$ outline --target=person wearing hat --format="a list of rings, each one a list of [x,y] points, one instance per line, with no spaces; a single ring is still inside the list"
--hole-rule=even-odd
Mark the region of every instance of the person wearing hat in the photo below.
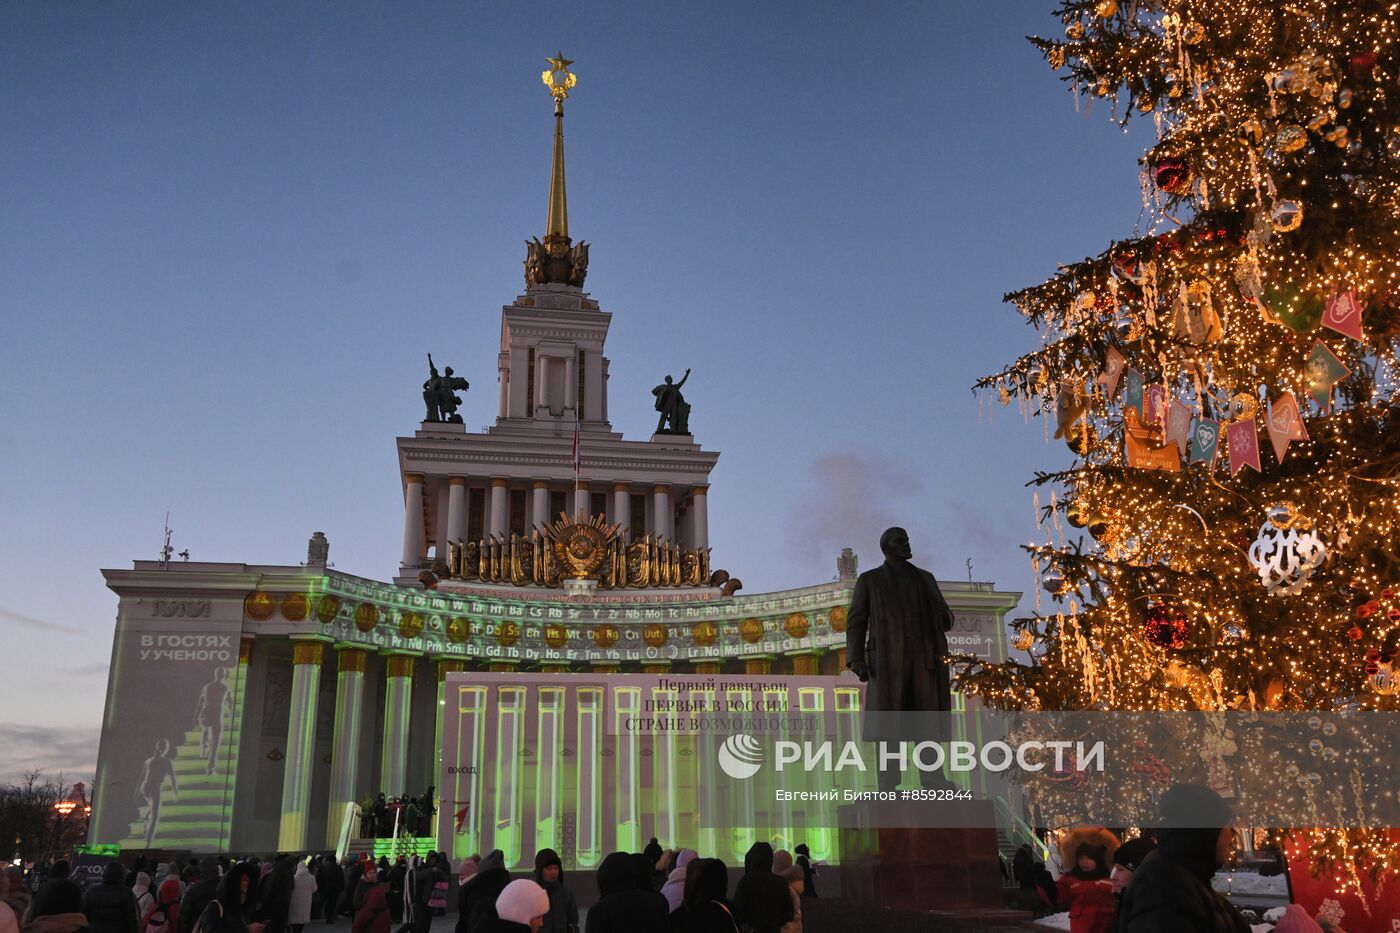
[[[541,930],[551,907],[549,894],[537,883],[528,879],[517,879],[506,885],[497,898],[495,904],[496,917],[484,926],[483,933],[532,933]]]
[[[805,842],[794,847],[795,864],[802,869],[804,877],[803,882],[802,897],[817,898],[817,893],[815,883],[816,867],[812,864],[810,848]]]
[[[456,925],[456,933],[475,933],[488,928],[497,917],[496,903],[500,895],[511,882],[509,871],[505,867],[503,850],[493,849],[481,861],[477,871],[458,891],[458,919]]]
[[[1235,835],[1230,808],[1218,794],[1201,784],[1180,784],[1167,789],[1159,804],[1160,826],[1156,833],[1159,844],[1155,852],[1144,858],[1121,898],[1114,933],[1251,933],[1248,925],[1234,905],[1210,886],[1213,875],[1231,856]]]
[[[550,909],[540,929],[545,933],[579,933],[579,913],[574,894],[563,882],[562,861],[553,848],[544,848],[538,852],[535,858],[534,880],[549,895]]]

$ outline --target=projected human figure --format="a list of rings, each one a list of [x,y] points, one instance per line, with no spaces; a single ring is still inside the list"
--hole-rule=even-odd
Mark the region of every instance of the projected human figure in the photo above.
[[[227,668],[219,667],[214,670],[213,679],[201,689],[196,712],[196,724],[201,730],[201,757],[206,760],[206,775],[212,775],[217,765],[230,691],[224,681],[228,672]]]
[[[153,756],[146,759],[140,784],[138,788],[138,797],[146,802],[148,808],[145,824],[145,842],[147,849],[151,848],[158,824],[164,784],[167,778],[170,782],[173,800],[178,802],[178,787],[175,776],[173,760],[170,756],[170,742],[162,737],[156,743]]]

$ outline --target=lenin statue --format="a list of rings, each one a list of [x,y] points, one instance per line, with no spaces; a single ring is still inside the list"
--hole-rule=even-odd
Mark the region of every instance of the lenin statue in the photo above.
[[[866,713],[930,711],[951,710],[950,674],[944,660],[948,653],[946,633],[953,625],[953,616],[932,573],[910,564],[911,550],[907,531],[894,526],[883,533],[879,542],[886,561],[879,567],[858,575],[848,614],[847,634],[847,665],[867,686],[865,698]],[[922,739],[943,740],[941,735],[905,736],[882,734],[867,717],[862,734],[863,740],[916,741]],[[890,786],[898,783],[898,774],[889,774]],[[887,775],[881,772],[881,785],[885,787]],[[925,782],[942,783],[930,775]]]

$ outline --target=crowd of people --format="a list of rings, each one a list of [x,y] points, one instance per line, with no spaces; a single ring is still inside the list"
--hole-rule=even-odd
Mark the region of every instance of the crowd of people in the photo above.
[[[60,860],[33,891],[17,867],[0,874],[0,933],[302,933],[311,922],[351,918],[352,933],[430,933],[434,918],[447,914],[452,867],[445,852],[395,859],[278,856],[270,861],[216,857],[150,864],[141,857],[129,868],[110,862],[98,883],[82,888]],[[730,891],[728,866],[719,858],[703,858],[694,850],[667,851],[653,838],[641,853],[609,853],[595,871],[599,898],[580,929],[580,909],[556,850],[540,849],[529,878],[512,878],[500,849],[466,859],[457,868],[456,933],[803,933],[803,899],[816,897],[817,868],[803,844],[788,852],[758,841],[746,853],[742,875]],[[1163,794],[1159,827],[1120,845],[1116,836],[1102,827],[1080,828],[1063,840],[1064,872],[1056,879],[1026,845],[1016,853],[1011,871],[1021,886],[1069,915],[1071,933],[1251,933],[1244,916],[1210,881],[1231,858],[1236,836],[1229,807],[1213,790],[1197,785],[1177,785]],[[1294,904],[1279,922],[1275,933],[1346,933],[1337,927],[1324,927]]]
[[[413,796],[406,793],[396,797],[390,797],[382,792],[373,797],[367,797],[359,803],[361,815],[360,834],[362,838],[391,838],[398,834],[424,838],[434,834],[433,820],[436,813],[434,787],[430,786],[422,796]]]

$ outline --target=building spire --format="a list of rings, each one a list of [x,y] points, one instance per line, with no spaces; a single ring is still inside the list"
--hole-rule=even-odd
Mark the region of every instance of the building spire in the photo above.
[[[563,57],[562,51],[546,60],[550,67],[542,72],[541,78],[554,100],[555,127],[547,225],[543,241],[527,241],[527,258],[525,262],[525,275],[527,288],[551,282],[581,287],[587,271],[589,244],[582,242],[572,247],[569,234],[563,134],[563,103],[577,83],[577,76],[567,69],[574,62]]]

